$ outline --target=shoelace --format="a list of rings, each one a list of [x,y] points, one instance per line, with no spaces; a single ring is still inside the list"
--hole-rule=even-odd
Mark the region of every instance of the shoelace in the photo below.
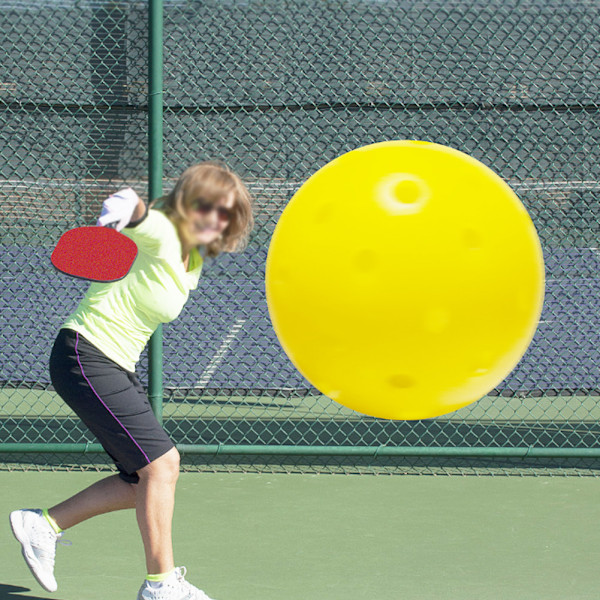
[[[185,589],[189,591],[192,587],[192,586],[185,578],[187,571],[186,567],[179,567],[175,570],[177,571],[176,576],[178,581],[184,588]]]
[[[72,542],[69,540],[63,539],[63,533],[57,534],[44,530],[34,532],[39,535],[41,539],[46,539],[46,543],[42,545],[36,544],[31,545],[36,548],[39,554],[40,559],[48,562],[54,566],[56,549],[57,543],[66,546],[71,546]],[[54,544],[51,547],[50,544]]]
[[[176,576],[183,589],[189,593],[190,593],[190,597],[199,598],[203,599],[208,597],[203,591],[196,588],[189,582],[185,580],[185,576],[187,572],[186,566],[183,566],[176,568],[177,573]],[[197,595],[199,591],[200,596]]]

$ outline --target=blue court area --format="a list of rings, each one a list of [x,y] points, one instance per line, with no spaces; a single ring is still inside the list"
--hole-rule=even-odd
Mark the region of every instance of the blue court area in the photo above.
[[[218,393],[283,393],[292,391],[307,394],[316,391],[296,370],[283,352],[271,327],[265,298],[264,279],[265,248],[251,248],[241,255],[226,255],[207,265],[200,285],[178,320],[164,327],[164,380],[166,388],[197,391],[208,390]],[[553,393],[596,394],[600,378],[600,308],[598,302],[600,287],[600,253],[594,248],[544,248],[547,281],[545,305],[537,333],[525,357],[509,377],[497,388],[496,393],[504,395]],[[3,344],[0,348],[0,382],[4,385],[48,385],[47,360],[56,331],[84,293],[88,284],[57,273],[49,263],[51,248],[5,244],[1,246],[0,268],[2,287],[0,298]],[[140,373],[145,377],[145,356],[140,364]]]

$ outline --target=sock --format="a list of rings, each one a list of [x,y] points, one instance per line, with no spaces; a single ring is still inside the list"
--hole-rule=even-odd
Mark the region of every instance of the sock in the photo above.
[[[173,569],[167,573],[157,574],[148,574],[145,579],[149,582],[151,587],[159,587],[174,573],[175,569]]]
[[[62,532],[63,531],[58,525],[54,519],[49,515],[48,510],[49,509],[43,509],[42,513],[54,531],[58,534]]]

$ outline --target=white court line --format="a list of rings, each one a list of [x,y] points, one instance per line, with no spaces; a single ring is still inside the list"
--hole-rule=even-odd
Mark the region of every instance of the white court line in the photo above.
[[[237,319],[234,325],[230,329],[217,351],[202,374],[201,379],[197,381],[194,387],[198,387],[202,388],[206,386],[216,371],[223,360],[225,355],[243,327],[243,326],[247,319]]]

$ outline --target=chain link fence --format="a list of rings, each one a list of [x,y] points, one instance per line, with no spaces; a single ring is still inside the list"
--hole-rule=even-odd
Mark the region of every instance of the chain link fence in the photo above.
[[[190,468],[258,471],[531,473],[548,472],[595,474],[599,461],[600,317],[600,252],[598,248],[600,173],[600,7],[598,0],[459,0],[428,2],[400,0],[164,0],[164,188],[166,193],[186,166],[205,159],[222,159],[244,178],[253,194],[257,226],[245,253],[222,256],[206,265],[200,285],[178,320],[164,328],[164,422]],[[264,267],[270,236],[285,205],[306,178],[338,155],[365,144],[394,139],[421,139],[451,146],[476,157],[506,179],[524,202],[537,227],[544,249],[547,277],[546,304],[535,340],[518,367],[488,398],[445,417],[417,422],[384,421],[357,415],[322,396],[297,373],[280,348],[268,318],[264,289]],[[96,443],[52,391],[46,365],[55,333],[85,291],[85,283],[56,274],[48,261],[52,247],[66,228],[94,223],[104,197],[121,186],[131,185],[143,196],[148,188],[148,2],[73,0],[0,1],[0,29],[4,34],[0,79],[0,228],[2,292],[0,296],[0,453],[6,467],[106,468]],[[146,355],[138,368],[143,382],[149,380]]]

